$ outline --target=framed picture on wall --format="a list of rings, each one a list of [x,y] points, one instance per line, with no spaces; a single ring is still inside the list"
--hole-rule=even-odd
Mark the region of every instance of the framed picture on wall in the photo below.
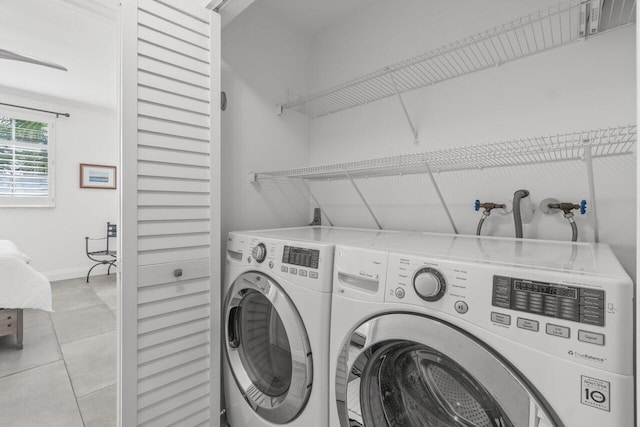
[[[116,166],[99,165],[91,164],[80,164],[80,187],[83,188],[110,189],[116,189],[117,174],[117,170]]]

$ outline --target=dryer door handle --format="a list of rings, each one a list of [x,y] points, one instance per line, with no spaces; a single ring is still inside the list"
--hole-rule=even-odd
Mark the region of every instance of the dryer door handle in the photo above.
[[[239,325],[241,309],[237,306],[230,309],[228,320],[228,343],[231,348],[238,348],[240,345],[240,329]]]

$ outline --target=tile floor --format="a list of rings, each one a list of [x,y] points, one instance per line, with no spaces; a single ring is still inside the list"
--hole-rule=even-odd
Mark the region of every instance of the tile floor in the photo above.
[[[32,310],[24,310],[24,350],[15,350],[15,335],[0,337],[0,422],[3,427],[112,427],[116,425],[116,275],[92,276],[90,284],[86,284],[84,278],[52,282],[54,313]]]

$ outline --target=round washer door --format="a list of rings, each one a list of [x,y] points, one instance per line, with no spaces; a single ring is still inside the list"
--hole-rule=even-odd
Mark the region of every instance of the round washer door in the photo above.
[[[341,426],[394,427],[432,426],[437,427],[520,427],[532,426],[563,427],[562,423],[543,400],[515,369],[511,367],[492,350],[470,335],[453,326],[426,316],[399,313],[382,315],[360,325],[351,335],[342,349],[336,376],[336,402]]]
[[[309,398],[312,382],[312,357],[308,337],[301,318],[293,303],[279,285],[268,276],[255,272],[241,274],[234,282],[228,292],[226,302],[226,352],[230,367],[238,388],[256,413],[266,420],[280,424],[288,423],[297,417],[304,408]]]

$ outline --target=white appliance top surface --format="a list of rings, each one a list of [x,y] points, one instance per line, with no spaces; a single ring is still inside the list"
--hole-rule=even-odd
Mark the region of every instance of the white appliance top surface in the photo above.
[[[386,236],[394,234],[396,232],[367,229],[345,228],[339,227],[316,226],[301,227],[263,230],[245,231],[240,233],[260,237],[299,241],[325,243],[339,243],[364,240],[373,239],[379,236]]]
[[[347,245],[358,247],[376,249],[398,253],[466,260],[474,262],[491,263],[556,270],[615,276],[627,276],[607,244],[579,243],[525,239],[485,237],[416,232],[412,233],[390,234],[371,241]]]

